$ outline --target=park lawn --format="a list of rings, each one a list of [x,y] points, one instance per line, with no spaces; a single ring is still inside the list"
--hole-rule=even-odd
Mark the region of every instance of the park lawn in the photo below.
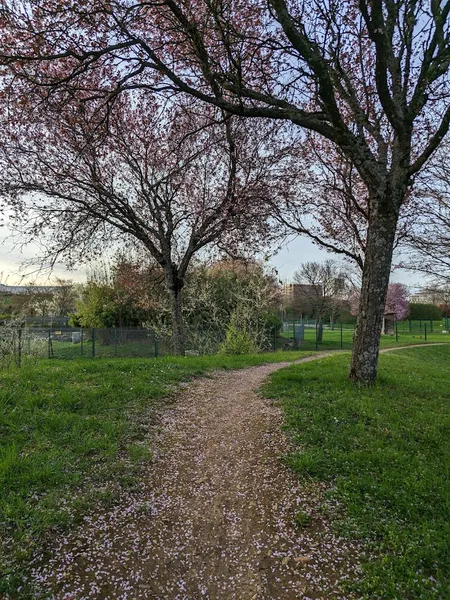
[[[151,439],[146,439],[144,430],[164,405],[164,399],[179,382],[217,368],[242,368],[269,362],[290,361],[305,356],[305,352],[283,352],[245,356],[176,357],[153,359],[80,359],[71,361],[41,360],[35,364],[7,372],[0,372],[0,599],[5,593],[15,597],[34,597],[25,587],[19,595],[18,588],[23,585],[22,576],[26,574],[26,561],[53,531],[77,522],[90,507],[112,503],[119,489],[136,485],[142,464],[151,459]]]
[[[353,344],[354,329],[350,329],[348,325],[342,329],[342,335],[340,325],[336,325],[336,327],[333,331],[327,328],[323,330],[323,340],[316,345],[316,329],[312,327],[305,328],[305,338],[300,347],[305,350],[322,350],[322,351],[339,349],[350,350]],[[428,331],[425,340],[425,333],[418,330],[411,333],[407,330],[398,329],[398,342],[395,334],[387,335],[382,335],[380,344],[382,348],[431,343],[450,343],[450,334],[443,334],[441,330],[436,330],[431,333]],[[277,346],[284,349],[285,344],[292,343],[292,332],[285,332],[281,334]]]
[[[364,566],[364,578],[354,585],[363,598],[404,599],[416,598],[427,599],[450,598],[450,346],[432,346],[391,352],[380,356],[379,381],[373,388],[357,388],[347,381],[349,353],[287,368],[272,375],[264,390],[265,396],[282,401],[287,429],[298,449],[289,458],[289,463],[300,477],[328,482],[330,489],[329,495],[346,509],[341,516],[335,516],[335,526],[341,534],[365,541],[373,556]]]

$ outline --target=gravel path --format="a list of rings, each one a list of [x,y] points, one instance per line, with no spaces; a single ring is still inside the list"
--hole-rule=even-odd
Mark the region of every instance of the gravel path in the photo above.
[[[188,384],[178,393],[175,404],[165,414],[156,456],[149,465],[139,491],[124,495],[119,504],[109,512],[85,517],[83,524],[69,535],[58,540],[44,564],[36,563],[32,577],[57,599],[129,599],[194,600],[204,598],[212,600],[239,600],[350,599],[351,595],[342,591],[342,582],[358,573],[358,558],[363,553],[356,545],[335,536],[318,509],[325,491],[315,484],[300,484],[280,459],[290,449],[281,429],[282,419],[280,410],[257,395],[256,391],[269,374],[292,363],[279,363],[230,372],[217,372]],[[304,528],[294,525],[294,517],[300,511],[311,516],[311,523]],[[326,355],[317,355],[303,361],[320,359]]]

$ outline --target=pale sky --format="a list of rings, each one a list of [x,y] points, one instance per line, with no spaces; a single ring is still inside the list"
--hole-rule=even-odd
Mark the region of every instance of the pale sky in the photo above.
[[[31,281],[43,284],[49,283],[56,277],[73,280],[79,282],[84,281],[86,276],[85,268],[81,265],[76,271],[67,271],[63,265],[57,266],[50,275],[46,273],[38,275],[32,273],[33,269],[29,267],[25,268],[22,266],[25,260],[37,255],[40,249],[36,246],[29,245],[24,248],[14,248],[14,244],[6,227],[0,227],[0,283],[11,285],[19,285]],[[294,273],[301,263],[311,261],[323,261],[330,258],[340,260],[337,256],[327,252],[314,244],[306,238],[302,236],[291,241],[275,256],[271,259],[270,264],[276,268],[280,279],[284,282],[291,282]],[[391,281],[402,283],[410,287],[417,287],[422,283],[417,275],[403,270],[396,270],[391,277]]]
[[[76,271],[72,271],[68,272],[63,265],[59,265],[53,270],[52,275],[46,272],[39,274],[35,273],[36,267],[25,266],[24,262],[38,255],[39,251],[39,247],[33,244],[28,244],[26,247],[22,248],[17,244],[17,240],[12,240],[9,230],[5,226],[0,226],[0,283],[10,285],[18,285],[28,282],[34,282],[42,284],[46,284],[56,277],[78,281],[84,281],[85,277],[85,270],[81,267]]]

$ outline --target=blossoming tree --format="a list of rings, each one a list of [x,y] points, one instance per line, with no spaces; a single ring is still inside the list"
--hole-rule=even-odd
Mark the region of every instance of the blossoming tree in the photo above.
[[[448,132],[450,121],[450,2],[406,0],[231,0],[227,2],[206,0],[151,0],[135,3],[119,0],[113,2],[75,3],[70,0],[5,1],[2,16],[2,60],[5,70],[5,96],[39,91],[44,100],[57,94],[62,102],[103,98],[109,107],[123,90],[141,88],[172,96],[186,94],[228,112],[248,118],[266,118],[284,122],[322,136],[339,149],[357,171],[367,192],[367,239],[365,243],[361,301],[350,372],[352,381],[371,383],[376,377],[381,327],[399,216],[412,182]],[[88,81],[93,72],[100,83],[90,86]]]

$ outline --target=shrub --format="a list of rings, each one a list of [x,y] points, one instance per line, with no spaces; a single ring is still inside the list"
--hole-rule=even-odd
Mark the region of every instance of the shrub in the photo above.
[[[440,307],[433,304],[417,303],[410,303],[409,308],[409,319],[414,320],[419,320],[423,319],[430,320],[440,320],[442,317],[442,312]]]
[[[46,355],[47,349],[47,338],[35,334],[29,329],[23,328],[21,323],[17,321],[11,322],[0,328],[0,368],[7,368],[26,359],[28,361],[39,358]]]
[[[230,355],[250,354],[255,352],[255,348],[249,335],[246,330],[238,327],[235,313],[233,313],[229,324],[227,328],[225,341],[221,345],[219,349],[219,354]]]

